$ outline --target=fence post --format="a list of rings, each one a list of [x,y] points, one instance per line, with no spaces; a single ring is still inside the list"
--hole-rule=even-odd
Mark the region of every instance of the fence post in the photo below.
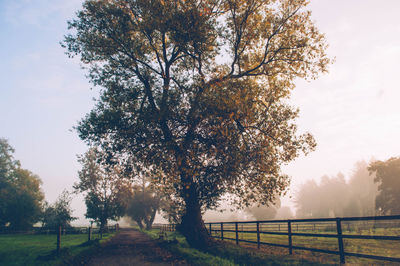
[[[344,250],[342,234],[341,221],[341,219],[340,218],[336,218],[337,233],[339,249],[340,257],[340,262],[341,264],[345,264],[345,259]]]
[[[212,235],[212,226],[210,222],[209,227],[209,231],[211,237]]]
[[[289,251],[290,256],[292,253],[292,235],[291,222],[292,221],[288,220],[288,237]]]
[[[63,227],[59,226],[57,232],[57,252],[60,252],[61,244],[61,236],[62,228]]]
[[[92,240],[91,239],[92,229],[91,227],[88,227],[88,241]]]
[[[240,244],[239,243],[238,232],[238,222],[235,222],[235,231],[236,241],[236,245]]]
[[[223,229],[223,222],[220,223],[221,235],[221,240],[225,239],[224,238]]]
[[[260,227],[260,223],[257,221],[256,225],[257,227],[257,248],[260,249],[260,229],[259,231]]]

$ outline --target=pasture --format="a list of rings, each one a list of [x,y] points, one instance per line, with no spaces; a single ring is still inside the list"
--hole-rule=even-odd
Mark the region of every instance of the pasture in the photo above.
[[[88,238],[87,234],[67,234],[61,236],[61,249],[59,254],[57,254],[56,249],[57,236],[53,234],[46,235],[44,234],[7,234],[3,235],[0,235],[0,265],[57,265],[69,260],[83,252],[89,251],[99,242],[97,233],[91,238],[95,240],[88,242]],[[104,234],[101,241],[105,241],[115,234]]]
[[[313,256],[322,256],[331,261],[338,262],[345,257],[346,262],[353,263],[377,263],[382,264],[384,260],[391,261],[400,261],[400,221],[397,219],[374,220],[376,219],[353,220],[346,218],[340,222],[340,234],[338,230],[336,219],[292,220],[290,224],[286,221],[244,222],[212,223],[207,224],[207,228],[211,231],[213,237],[242,245],[257,247],[278,253],[285,254],[292,253],[305,255],[306,254]]]

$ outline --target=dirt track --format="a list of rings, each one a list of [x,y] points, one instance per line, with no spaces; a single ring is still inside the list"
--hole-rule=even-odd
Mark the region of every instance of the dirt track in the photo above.
[[[98,253],[90,258],[86,258],[88,261],[82,264],[87,265],[116,265],[120,266],[125,265],[154,265],[158,266],[175,265],[190,265],[180,258],[178,258],[159,246],[157,242],[151,239],[146,235],[138,231],[132,230],[122,230],[118,235],[101,247]]]

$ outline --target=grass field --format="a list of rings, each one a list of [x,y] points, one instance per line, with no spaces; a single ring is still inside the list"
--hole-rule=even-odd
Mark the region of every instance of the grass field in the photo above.
[[[57,239],[56,235],[0,235],[0,265],[57,265],[69,260],[80,253],[89,251],[100,241],[96,240],[87,243],[87,234],[69,234],[61,236],[61,250],[59,254],[55,253]],[[114,234],[104,234],[101,242],[110,238]],[[93,235],[94,239],[99,236]]]
[[[356,239],[348,239],[344,238],[344,251],[346,252],[389,257],[400,258],[400,241],[394,240]],[[343,235],[389,236],[400,236],[400,227],[398,223],[389,223],[366,222],[358,223],[355,222],[351,223],[342,223]],[[338,251],[338,238],[296,236],[292,236],[292,242],[293,246],[331,250]],[[288,235],[283,235],[265,234],[265,232],[288,233],[287,223],[260,223],[260,242],[288,245]],[[337,235],[335,223],[329,222],[323,223],[304,223],[292,224],[292,233],[328,234],[333,236]],[[238,224],[238,231],[251,231],[255,233],[245,232],[239,232],[237,237],[241,240],[257,241],[256,226],[255,222],[246,224]],[[335,262],[339,262],[339,256],[322,253],[313,253],[305,251],[294,251],[294,253],[304,255],[324,257],[329,261]],[[229,238],[236,239],[236,233],[230,231],[235,231],[235,224],[224,224],[224,239]],[[381,264],[385,262],[346,256],[346,262],[353,263],[374,263]],[[276,254],[288,254],[288,248],[273,247],[262,245],[263,249],[267,249]],[[213,236],[218,238],[221,236],[219,224],[213,224],[211,229],[213,230]],[[253,246],[251,244],[240,242],[240,245]],[[227,240],[235,243],[235,240]]]

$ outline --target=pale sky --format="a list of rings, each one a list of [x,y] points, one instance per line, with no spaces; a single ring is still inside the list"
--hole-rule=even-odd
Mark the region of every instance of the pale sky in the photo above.
[[[298,81],[290,102],[300,108],[300,116],[297,122],[300,132],[310,131],[318,142],[317,150],[306,157],[301,157],[284,168],[285,172],[292,176],[292,185],[288,196],[283,203],[291,205],[290,195],[294,195],[297,187],[309,179],[318,179],[324,175],[336,175],[339,171],[349,177],[357,160],[368,160],[372,157],[381,160],[400,155],[400,143],[398,139],[400,131],[400,73],[398,65],[400,58],[400,24],[398,18],[400,1],[396,0],[360,0],[311,0],[310,8],[313,13],[313,18],[320,30],[325,33],[329,44],[328,54],[337,61],[330,67],[330,72],[311,82]],[[59,44],[67,30],[67,22],[81,6],[82,0],[0,0],[0,81],[0,137],[7,138],[16,151],[15,157],[21,161],[22,167],[30,170],[41,177],[46,199],[52,203],[65,187],[70,189],[77,180],[78,165],[75,155],[85,152],[86,146],[71,129],[93,106],[92,98],[97,95],[97,90],[92,91],[77,60],[67,58]],[[78,197],[73,202],[75,216],[83,217],[85,207],[82,198]]]

